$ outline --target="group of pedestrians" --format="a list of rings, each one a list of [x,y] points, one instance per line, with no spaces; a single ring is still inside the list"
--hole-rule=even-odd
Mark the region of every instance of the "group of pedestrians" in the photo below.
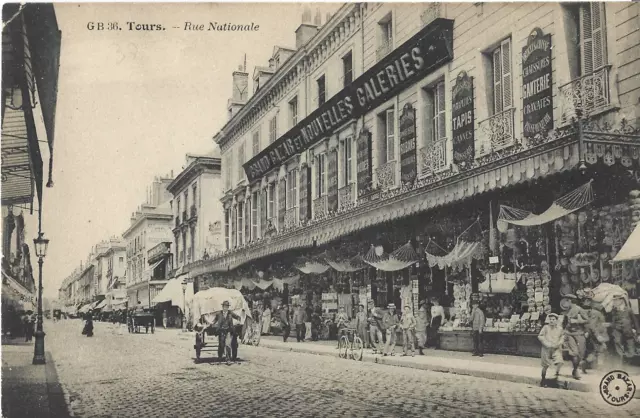
[[[297,342],[304,342],[306,339],[308,324],[310,327],[312,341],[318,341],[320,329],[322,325],[322,318],[320,308],[313,309],[310,305],[305,306],[301,304],[294,304],[292,312],[287,305],[283,305],[279,311],[279,318],[281,325],[283,341],[287,342],[291,332],[293,323],[295,330]]]

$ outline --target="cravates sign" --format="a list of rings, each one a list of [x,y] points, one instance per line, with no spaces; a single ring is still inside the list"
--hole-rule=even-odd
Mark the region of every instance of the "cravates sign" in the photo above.
[[[474,156],[474,110],[473,87],[473,79],[468,76],[463,70],[458,76],[452,91],[453,100],[452,109],[453,159],[453,163],[463,167],[473,162]]]
[[[453,58],[453,20],[437,18],[422,30],[396,49],[307,117],[245,164],[243,166],[250,182],[256,180],[294,155],[302,152],[330,134],[348,121],[361,116],[407,88]]]
[[[372,151],[371,136],[370,131],[362,130],[357,139],[357,174],[358,196],[360,196],[370,191],[372,180]]]
[[[527,44],[522,51],[523,85],[523,129],[525,137],[533,137],[538,134],[545,134],[553,128],[552,78],[551,53],[551,34],[544,35],[540,28],[535,28],[529,36]]]
[[[416,127],[415,110],[411,104],[407,103],[404,107],[399,121],[400,149],[401,180],[403,184],[412,185],[417,176],[416,134]]]

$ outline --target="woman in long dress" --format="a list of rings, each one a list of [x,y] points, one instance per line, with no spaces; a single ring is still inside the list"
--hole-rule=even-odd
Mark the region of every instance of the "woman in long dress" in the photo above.
[[[262,334],[267,336],[270,332],[271,318],[271,311],[269,305],[267,304],[262,314]]]

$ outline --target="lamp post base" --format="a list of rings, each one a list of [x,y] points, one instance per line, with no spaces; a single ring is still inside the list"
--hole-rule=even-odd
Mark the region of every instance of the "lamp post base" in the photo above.
[[[36,330],[35,334],[34,357],[33,358],[32,364],[36,365],[37,364],[46,364],[44,338],[46,334],[41,330]]]

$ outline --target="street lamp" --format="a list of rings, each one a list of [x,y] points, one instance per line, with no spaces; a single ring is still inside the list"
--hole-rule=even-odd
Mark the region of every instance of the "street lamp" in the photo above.
[[[186,294],[187,284],[186,280],[181,281],[181,285],[183,293],[183,304],[182,315],[183,319],[182,322],[183,332],[187,331],[186,330]]]
[[[38,238],[34,239],[34,245],[37,258],[38,256],[39,274],[38,305],[37,318],[37,326],[35,334],[35,340],[34,355],[32,363],[35,364],[46,364],[44,341],[45,334],[43,330],[42,294],[42,266],[48,247],[49,239],[44,238],[42,232],[39,232]]]

